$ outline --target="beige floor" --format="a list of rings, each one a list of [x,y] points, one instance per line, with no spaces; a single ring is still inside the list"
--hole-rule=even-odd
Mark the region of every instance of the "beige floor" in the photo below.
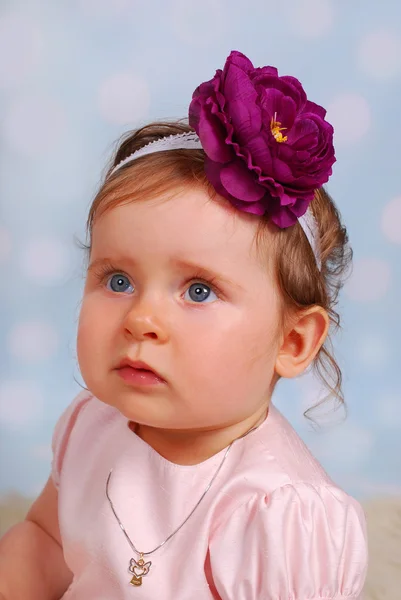
[[[383,498],[364,503],[368,522],[370,563],[366,587],[366,600],[401,600],[401,498]]]
[[[401,498],[381,498],[365,503],[365,509],[368,521],[369,539],[370,563],[365,592],[365,600],[401,600]],[[0,534],[4,533],[10,526],[22,518],[29,505],[29,501],[17,495],[0,499]]]

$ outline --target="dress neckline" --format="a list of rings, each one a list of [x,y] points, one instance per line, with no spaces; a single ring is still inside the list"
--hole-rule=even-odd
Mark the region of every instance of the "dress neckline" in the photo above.
[[[228,445],[210,457],[201,462],[190,465],[184,465],[173,462],[164,457],[149,444],[140,437],[137,434],[130,426],[136,424],[132,421],[129,421],[120,413],[124,423],[123,429],[124,433],[132,443],[133,440],[146,451],[150,458],[159,463],[166,468],[185,471],[206,469],[220,459],[227,450]],[[241,447],[245,441],[265,431],[270,424],[276,410],[273,404],[270,401],[269,409],[265,418],[255,429],[246,435],[235,440],[231,452],[236,448]]]

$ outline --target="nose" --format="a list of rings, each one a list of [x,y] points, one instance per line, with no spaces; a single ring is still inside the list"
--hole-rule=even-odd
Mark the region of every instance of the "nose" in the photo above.
[[[167,323],[159,317],[160,307],[158,309],[149,302],[140,301],[138,297],[125,316],[124,327],[125,333],[127,337],[133,338],[138,341],[153,340],[159,343],[164,343],[169,339]]]

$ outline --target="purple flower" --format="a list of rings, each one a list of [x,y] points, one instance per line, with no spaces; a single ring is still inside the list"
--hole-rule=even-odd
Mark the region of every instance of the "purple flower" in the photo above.
[[[189,109],[189,122],[198,134],[206,155],[205,170],[208,178],[218,193],[225,197],[240,210],[260,215],[267,213],[275,224],[282,228],[292,225],[305,212],[314,195],[314,191],[328,181],[335,159],[333,143],[333,128],[325,119],[326,111],[320,106],[308,100],[300,82],[292,76],[278,76],[278,71],[273,67],[254,68],[249,59],[240,52],[233,51],[228,58],[223,70],[218,70],[212,80],[203,83],[195,90]]]

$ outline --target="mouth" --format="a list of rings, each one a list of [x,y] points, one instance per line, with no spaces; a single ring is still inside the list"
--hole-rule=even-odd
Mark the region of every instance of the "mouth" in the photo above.
[[[117,371],[119,375],[125,382],[134,386],[145,386],[158,385],[166,383],[162,376],[151,367],[142,361],[132,361],[129,359],[123,359],[117,368]]]

